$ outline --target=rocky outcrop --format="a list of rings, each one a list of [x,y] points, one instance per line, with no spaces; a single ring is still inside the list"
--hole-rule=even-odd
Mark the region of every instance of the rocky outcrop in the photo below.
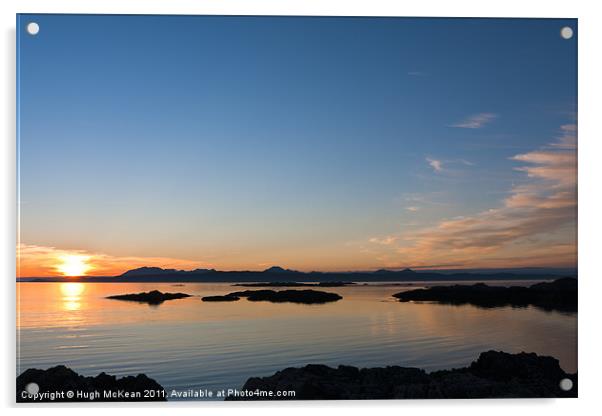
[[[403,302],[412,301],[435,301],[450,304],[471,304],[482,307],[496,307],[509,305],[519,307],[524,307],[531,305],[548,310],[577,311],[577,280],[573,278],[562,278],[551,282],[538,283],[528,287],[510,286],[512,287],[492,286],[481,283],[469,285],[435,286],[424,289],[419,289],[397,293],[392,296]]]
[[[16,378],[16,402],[52,402],[113,401],[165,401],[166,396],[163,387],[154,380],[143,374],[118,378],[103,372],[95,377],[84,377],[63,365],[59,365],[46,370],[36,369],[28,369]]]
[[[167,300],[171,300],[189,297],[192,296],[184,293],[163,293],[157,290],[152,291],[133,294],[129,294],[108,296],[107,299],[112,299],[129,301],[133,301],[151,304],[152,305],[157,305],[162,303]]]
[[[247,290],[243,291],[231,293],[227,296],[245,297],[250,301],[268,301],[278,303],[287,302],[309,304],[319,304],[341,300],[342,298],[339,294],[312,290],[285,290],[281,291],[265,290]]]
[[[348,282],[337,281],[333,282],[308,283],[298,282],[268,282],[246,283],[240,283],[234,284],[231,286],[246,287],[340,287],[350,285],[355,285],[355,282]]]
[[[219,295],[202,297],[201,300],[205,302],[214,302],[233,301],[238,301],[240,298],[238,296],[234,296],[230,294],[226,295]]]
[[[356,283],[354,282],[340,281],[334,281],[332,282],[321,282],[317,284],[317,286],[322,287],[339,287],[352,285],[356,285]]]
[[[577,376],[565,373],[555,358],[528,353],[510,354],[502,352],[490,351],[479,354],[479,358],[468,367],[427,373],[423,369],[394,366],[379,368],[358,368],[350,366],[340,366],[336,368],[314,364],[299,368],[288,368],[268,377],[250,378],[243,386],[242,391],[295,391],[295,396],[280,397],[275,394],[271,397],[267,396],[245,396],[243,400],[277,400],[290,399],[301,400],[388,399],[481,398],[534,398],[557,397],[577,397]],[[560,387],[560,381],[567,378],[573,382],[573,388],[569,391],[563,391]],[[241,397],[230,397],[226,400],[241,400]]]

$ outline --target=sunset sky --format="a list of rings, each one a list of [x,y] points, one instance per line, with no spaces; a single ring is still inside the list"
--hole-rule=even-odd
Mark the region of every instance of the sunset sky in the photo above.
[[[441,268],[576,267],[577,20],[206,17],[20,15],[18,49],[20,222],[19,277],[83,274],[111,276],[142,265],[189,269],[201,267],[260,270],[275,265],[302,270],[363,270],[404,267]],[[41,31],[34,37],[24,31],[27,22],[38,21]],[[559,35],[561,27],[572,26],[576,36],[566,41]]]

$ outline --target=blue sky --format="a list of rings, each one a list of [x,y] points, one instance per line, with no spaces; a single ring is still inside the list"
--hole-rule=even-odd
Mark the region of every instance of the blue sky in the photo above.
[[[506,208],[519,185],[538,186],[539,197],[554,198],[554,177],[531,175],[515,156],[548,149],[574,154],[575,149],[553,145],[576,124],[576,36],[569,40],[560,37],[560,28],[570,26],[578,33],[575,19],[454,19],[37,15],[18,16],[21,245],[82,253],[94,258],[169,259],[170,264],[259,269],[272,264],[303,269],[333,270],[381,267],[427,266],[447,259],[432,246],[426,256],[423,235],[449,220],[477,216],[491,209]],[[527,251],[546,254],[574,244],[574,215],[553,230],[537,230],[478,254],[466,252],[459,267],[497,265],[524,250],[524,239],[537,239]],[[575,260],[569,255],[559,264],[538,258],[520,260],[520,265],[569,265]],[[24,31],[29,21],[40,23],[40,33],[33,37]]]

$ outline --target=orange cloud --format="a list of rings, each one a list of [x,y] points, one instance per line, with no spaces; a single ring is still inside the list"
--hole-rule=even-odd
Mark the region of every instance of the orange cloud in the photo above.
[[[371,243],[383,245],[390,245],[395,243],[398,239],[398,237],[392,236],[386,236],[388,237],[380,238],[372,238],[369,240]]]
[[[40,277],[63,276],[64,258],[77,256],[83,259],[88,267],[87,275],[104,276],[111,276],[118,275],[130,269],[143,266],[150,266],[168,268],[185,269],[206,268],[212,266],[207,263],[198,261],[160,257],[153,257],[113,256],[101,253],[92,253],[82,250],[68,250],[51,247],[24,244],[20,244],[17,248],[17,277]]]

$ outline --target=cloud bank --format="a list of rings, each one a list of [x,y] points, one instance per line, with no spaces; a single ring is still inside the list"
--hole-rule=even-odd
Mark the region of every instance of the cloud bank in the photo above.
[[[424,264],[443,263],[461,264],[467,267],[480,266],[503,267],[557,265],[576,265],[577,168],[576,151],[576,125],[561,126],[562,135],[554,142],[536,151],[515,155],[511,159],[522,164],[514,169],[526,174],[526,181],[510,190],[508,197],[503,200],[501,206],[470,216],[443,220],[436,225],[399,236],[399,244],[394,248],[402,264],[419,266]]]

